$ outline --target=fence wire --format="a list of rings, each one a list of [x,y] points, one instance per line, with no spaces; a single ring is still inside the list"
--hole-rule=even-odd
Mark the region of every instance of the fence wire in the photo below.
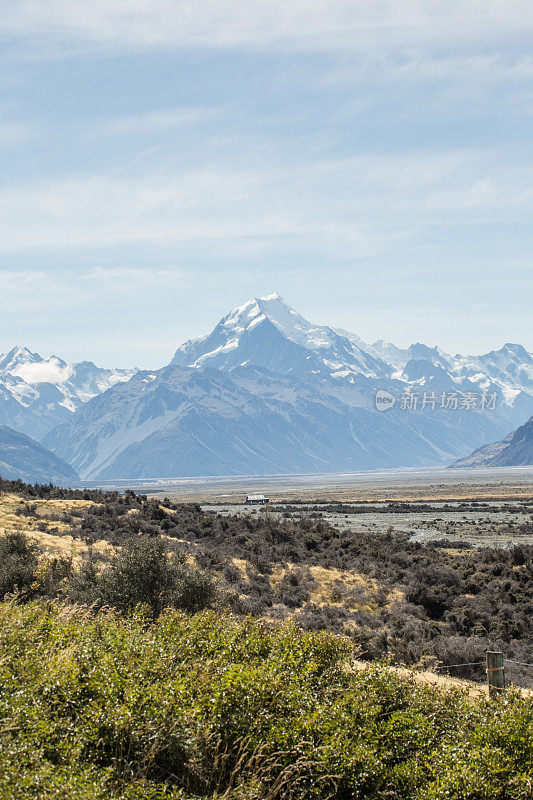
[[[458,664],[445,665],[441,665],[433,667],[434,670],[441,670],[471,666],[476,666],[483,665],[487,662],[483,661],[478,661],[476,662],[466,662]],[[504,666],[508,663],[533,668],[533,663],[520,661],[504,657]],[[499,670],[504,667],[495,667],[490,671]]]

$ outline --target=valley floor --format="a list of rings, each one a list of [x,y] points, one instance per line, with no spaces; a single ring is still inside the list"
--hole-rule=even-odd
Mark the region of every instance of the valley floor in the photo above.
[[[339,529],[347,530],[356,535],[389,531],[408,535],[411,541],[423,542],[448,540],[451,547],[484,546],[507,547],[513,544],[533,544],[533,490],[530,495],[521,494],[519,498],[504,500],[484,499],[443,500],[439,498],[430,501],[410,500],[340,502],[335,500],[311,502],[303,500],[271,502],[268,507],[237,503],[203,503],[202,510],[228,516],[236,514],[247,516],[268,514],[279,521],[293,514],[308,515],[314,519],[319,519]]]
[[[489,468],[450,470],[445,468],[401,469],[343,474],[205,477],[197,477],[174,479],[118,480],[89,485],[109,490],[116,489],[123,491],[128,488],[156,496],[166,496],[182,501],[225,502],[243,502],[247,494],[264,493],[275,500],[286,502],[294,499],[311,502],[325,500],[356,501],[374,500],[430,501],[436,499],[453,501],[467,498],[478,499],[510,499],[530,496],[533,490],[533,467],[516,467],[512,468]]]

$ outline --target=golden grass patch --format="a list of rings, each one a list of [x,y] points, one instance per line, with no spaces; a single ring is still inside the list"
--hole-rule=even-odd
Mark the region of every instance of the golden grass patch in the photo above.
[[[45,554],[51,557],[66,557],[78,562],[90,547],[86,543],[66,532],[81,525],[81,519],[76,517],[70,522],[47,518],[52,514],[70,513],[75,510],[95,505],[92,501],[59,499],[35,499],[27,500],[13,493],[1,493],[0,498],[0,536],[20,531],[38,542]],[[102,554],[110,554],[116,549],[106,541],[96,541],[91,547],[92,550]],[[27,504],[36,509],[30,516],[16,514],[17,510]]]
[[[385,587],[376,580],[352,571],[306,565],[302,568],[298,565],[290,564],[286,566],[279,564],[274,566],[269,576],[270,584],[274,590],[279,586],[285,575],[301,570],[305,577],[306,573],[311,575],[310,590],[310,602],[319,607],[329,605],[349,607],[355,610],[373,611],[380,607],[385,606],[389,607],[403,599],[403,594],[398,590],[391,590]],[[245,566],[240,570],[245,571],[246,562],[242,562]]]

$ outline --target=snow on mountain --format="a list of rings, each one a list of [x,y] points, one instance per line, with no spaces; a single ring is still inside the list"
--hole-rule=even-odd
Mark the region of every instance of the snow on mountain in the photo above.
[[[288,376],[277,376],[251,367],[229,373],[203,366],[193,368],[170,365],[154,373],[139,373],[126,383],[118,384],[81,407],[69,422],[50,432],[42,442],[74,466],[81,476],[88,479],[111,479],[170,478],[183,476],[271,474],[348,471],[405,465],[416,466],[446,462],[494,429],[489,421],[481,417],[469,421],[459,411],[457,422],[465,432],[466,448],[454,427],[428,415],[418,415],[417,421],[396,410],[380,415],[371,404],[347,403],[320,389],[319,384]]]
[[[419,342],[411,345],[405,349],[398,348],[393,343],[381,340],[377,340],[372,346],[373,351],[381,358],[398,369],[403,369],[410,360],[425,360],[445,368],[449,367],[450,361],[450,357],[439,348],[435,347],[431,348],[426,345]]]
[[[518,344],[506,343],[501,349],[477,356],[471,355],[467,356],[457,355],[450,361],[450,369],[456,374],[463,376],[474,377],[478,381],[489,379],[497,382],[502,386],[510,390],[521,389],[533,391],[533,356],[525,350],[523,346]]]
[[[382,340],[378,340],[371,345],[373,351],[382,359],[396,368],[401,370],[410,359],[409,353],[408,349],[402,349],[389,342]]]
[[[524,394],[533,396],[533,357],[522,345],[507,343],[501,349],[481,355],[449,355],[439,348],[417,343],[405,349],[399,348],[389,342],[379,340],[371,346],[376,355],[396,369],[392,376],[410,383],[414,381],[419,383],[424,371],[429,372],[428,364],[436,368],[444,383],[461,391],[497,391],[499,400],[509,407],[520,407],[524,400]]]
[[[533,395],[533,357],[520,345],[505,344],[500,350],[479,356],[450,356],[438,347],[431,347],[419,342],[402,349],[380,339],[371,346],[356,335],[345,330],[313,324],[285,303],[277,292],[266,297],[252,299],[242,306],[235,308],[219,322],[208,336],[188,341],[177,350],[172,363],[181,366],[199,367],[208,365],[229,372],[249,365],[266,369],[278,374],[307,376],[314,374],[359,386],[363,378],[393,378],[409,385],[424,386],[427,378],[443,389],[476,392],[496,391],[500,400],[509,407],[524,404],[524,393]],[[438,368],[439,382],[435,380],[428,365]]]
[[[91,362],[69,363],[54,355],[44,358],[25,347],[16,346],[4,354],[0,354],[0,424],[8,425],[35,438],[39,439],[55,426],[67,420],[78,407],[118,382],[129,380],[136,370],[113,370],[100,368]]]
[[[253,299],[224,316],[208,336],[184,342],[168,366],[150,373],[141,372],[89,400],[44,439],[44,444],[70,463],[86,478],[135,478],[337,471],[445,464],[502,435],[533,413],[533,392],[527,383],[530,355],[515,345],[478,357],[449,356],[438,348],[417,343],[404,350],[382,342],[369,346],[354,334],[310,322],[288,306],[278,294]],[[442,404],[440,397],[466,397],[483,392],[494,396],[493,406],[484,409]],[[405,408],[399,399],[406,393],[435,396],[434,405]],[[385,414],[375,409],[377,391],[393,394],[398,402]]]
[[[248,364],[265,368],[283,374],[298,374],[313,371],[333,376],[363,375],[368,377],[389,376],[390,366],[356,344],[356,337],[348,338],[331,327],[312,324],[286,304],[278,293],[261,298],[254,298],[242,306],[235,309],[220,321],[209,336],[187,342],[178,349],[172,361],[174,365],[197,367],[208,365],[226,371]]]

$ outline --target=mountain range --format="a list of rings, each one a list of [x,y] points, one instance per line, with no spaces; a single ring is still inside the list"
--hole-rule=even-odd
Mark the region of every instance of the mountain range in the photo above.
[[[524,466],[533,465],[533,416],[526,423],[515,430],[510,432],[507,436],[500,440],[478,448],[466,458],[457,461],[451,466],[455,468],[476,467],[493,467]]]
[[[89,361],[71,364],[54,355],[44,358],[25,347],[16,346],[4,354],[0,354],[0,424],[10,426],[27,434],[36,439],[42,438],[47,432],[61,423],[69,421],[73,414],[81,405],[120,381],[127,381],[136,370],[113,370],[101,368]]]
[[[9,392],[12,404],[0,403],[0,421],[34,436],[75,469],[83,479],[130,479],[190,476],[339,472],[384,468],[449,464],[484,444],[502,437],[533,414],[533,358],[520,344],[509,344],[483,355],[449,355],[439,348],[417,343],[404,350],[381,340],[369,345],[350,331],[311,323],[287,305],[278,294],[253,299],[224,316],[207,336],[183,343],[167,366],[151,371],[102,370],[89,362],[71,365],[54,356],[47,360],[19,348],[0,359],[0,391]]]
[[[6,480],[15,480],[20,479],[25,482],[36,483],[45,483],[50,482],[61,485],[68,485],[78,481],[78,477],[71,466],[29,437],[6,426],[0,425],[0,475]]]
[[[80,407],[67,423],[47,433],[42,442],[74,466],[82,477],[91,479],[171,477],[222,474],[226,475],[336,472],[395,467],[444,464],[505,433],[533,413],[533,358],[521,345],[507,344],[500,350],[480,356],[452,356],[419,343],[403,350],[383,341],[368,345],[354,334],[310,322],[288,306],[278,294],[253,299],[226,315],[207,336],[183,343],[167,366],[155,371],[139,371],[129,381],[118,383]],[[440,398],[472,396],[494,400],[487,408],[443,407]],[[384,413],[376,409],[376,392],[386,392],[394,398],[394,406]],[[417,408],[401,406],[407,392],[419,401]],[[422,408],[424,394],[438,399]]]

